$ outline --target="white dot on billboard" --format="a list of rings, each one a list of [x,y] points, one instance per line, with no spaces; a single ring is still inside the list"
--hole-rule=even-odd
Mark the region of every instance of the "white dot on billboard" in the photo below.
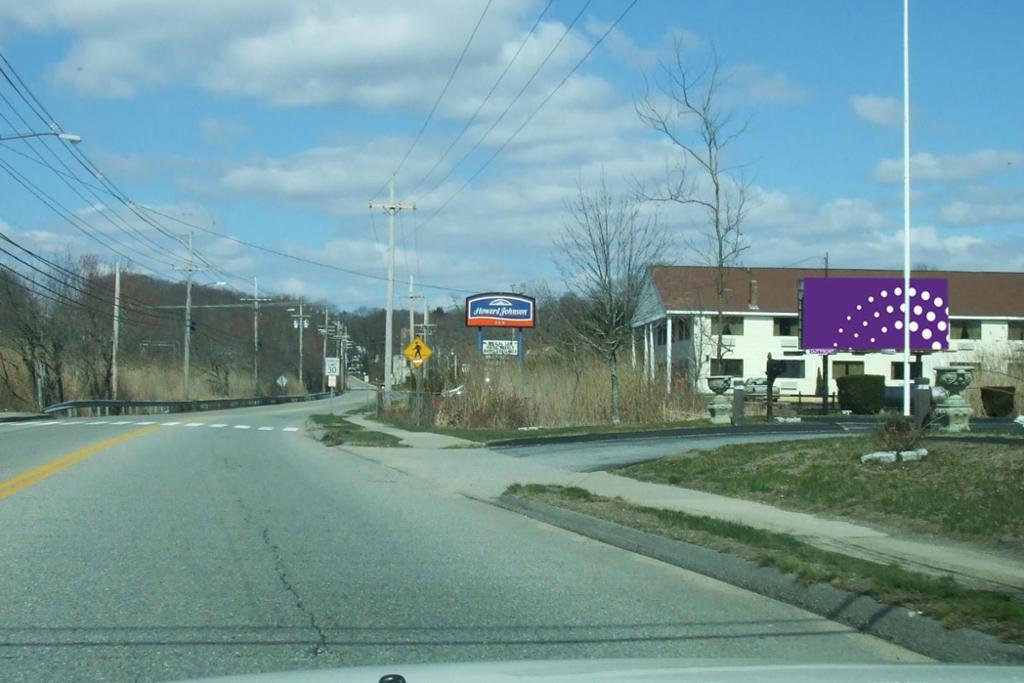
[[[943,331],[945,331],[947,327],[947,323],[944,321],[938,321],[937,326],[938,330]]]
[[[938,341],[934,341],[931,346],[933,350],[941,350],[942,346],[940,342]]]
[[[914,314],[917,315],[921,315],[923,311],[923,308],[919,305],[915,305],[913,309]]]
[[[898,329],[902,329],[903,325],[902,321],[897,320],[895,323],[895,329],[900,330]]]
[[[844,332],[844,328],[841,327],[837,329],[839,333],[843,333]]]
[[[881,331],[883,334],[888,332],[888,328],[887,326],[883,326],[882,328],[881,326]]]
[[[930,339],[932,336],[932,332],[930,329],[926,328],[924,329],[923,329],[921,333],[922,337],[926,340]]]
[[[887,290],[883,290],[880,292],[880,296],[884,298],[888,297],[888,292]]]
[[[894,295],[899,296],[902,294],[902,288],[897,287],[897,288],[894,289]]]
[[[936,297],[933,302],[936,307],[942,307],[943,303],[943,299],[940,297]]]
[[[871,343],[875,343],[876,341],[877,340],[873,337],[869,339]]]
[[[869,303],[873,303],[875,299],[874,298],[873,296],[869,296],[867,300]]]
[[[880,317],[880,313],[877,311],[873,314],[876,319]]]
[[[928,311],[925,316],[928,321],[930,322],[934,321],[936,317],[934,312],[932,311]]]
[[[863,327],[867,327],[868,325],[868,321],[864,320],[866,321],[862,321],[862,325]]]
[[[917,293],[916,288],[910,286],[909,291],[909,295],[912,297],[916,296]]]
[[[853,334],[854,338],[859,338],[859,333],[855,333]]]
[[[918,321],[911,321],[909,327],[909,328],[911,332],[915,332],[918,330],[919,326],[917,322]]]
[[[926,301],[929,300],[931,295],[929,291],[925,290],[921,292],[921,298]]]
[[[886,308],[886,312],[890,314],[891,314],[894,312],[894,308],[892,305],[888,305]]]
[[[846,318],[847,321],[851,321],[852,320],[852,316],[851,315],[847,315]]]
[[[862,305],[858,304],[856,307],[856,310],[862,310]]]

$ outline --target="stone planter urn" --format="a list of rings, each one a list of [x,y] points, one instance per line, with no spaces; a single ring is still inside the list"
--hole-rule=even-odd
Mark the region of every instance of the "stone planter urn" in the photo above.
[[[709,376],[707,379],[709,389],[715,394],[709,406],[710,420],[711,424],[731,424],[732,407],[729,401],[725,398],[724,393],[730,388],[732,381],[732,377],[721,375],[719,376]]]
[[[943,431],[954,432],[964,432],[970,430],[969,423],[973,410],[961,394],[971,383],[973,379],[973,370],[968,367],[944,367],[936,369],[936,385],[948,392],[948,397],[935,409],[936,415],[947,417],[947,425],[943,427]]]

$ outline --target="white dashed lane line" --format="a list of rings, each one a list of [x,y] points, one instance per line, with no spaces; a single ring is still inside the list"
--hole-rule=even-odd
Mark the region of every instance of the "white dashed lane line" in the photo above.
[[[285,427],[279,428],[271,426],[257,426],[242,424],[215,423],[170,421],[164,422],[149,420],[136,421],[132,420],[122,420],[118,421],[98,420],[94,421],[86,420],[53,420],[43,421],[0,423],[0,427],[8,425],[27,426],[47,426],[60,425],[64,426],[81,425],[138,425],[183,426],[191,428],[206,427],[217,429],[230,428],[242,430],[273,431],[277,430],[294,433],[300,431],[300,427]]]

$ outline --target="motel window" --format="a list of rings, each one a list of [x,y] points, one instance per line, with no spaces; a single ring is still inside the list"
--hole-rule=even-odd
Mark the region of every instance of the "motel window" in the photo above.
[[[1012,321],[1008,323],[1008,339],[1012,341],[1024,341],[1024,321]]]
[[[736,316],[723,316],[721,323],[721,334],[726,335],[738,336],[743,335],[743,318]],[[719,320],[717,315],[712,315],[711,324],[712,334],[716,336],[719,334]]]
[[[656,328],[656,341],[657,345],[664,346],[666,343],[666,327],[663,325],[661,325]]]
[[[678,319],[673,321],[673,330],[675,341],[683,341],[691,339],[691,320],[683,318],[685,319]]]
[[[710,362],[711,375],[726,375],[734,377],[744,377],[744,366],[743,359],[726,358],[724,359],[712,359]]]
[[[981,325],[980,321],[959,320],[950,320],[949,327],[951,340],[981,340]]]
[[[799,318],[793,317],[776,317],[774,320],[774,336],[792,336],[796,337],[800,336],[800,331]]]
[[[847,376],[860,375],[864,374],[864,361],[834,361],[832,364],[832,376],[836,379]]]
[[[803,379],[805,376],[805,361],[801,360],[781,360],[779,378],[798,379]]]
[[[890,375],[890,379],[895,380],[903,380],[903,371],[904,367],[902,361],[897,362],[891,362]],[[922,370],[921,363],[916,361],[911,363],[911,380],[922,377],[921,370]]]

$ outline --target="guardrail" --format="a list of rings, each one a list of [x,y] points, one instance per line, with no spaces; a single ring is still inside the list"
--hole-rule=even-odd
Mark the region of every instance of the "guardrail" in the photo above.
[[[148,414],[162,414],[271,405],[323,399],[331,396],[332,391],[312,394],[279,396],[214,399],[133,401],[127,400],[77,400],[64,402],[47,407],[43,412],[50,415],[62,414],[81,416],[81,411],[87,411],[84,415],[93,416]]]

